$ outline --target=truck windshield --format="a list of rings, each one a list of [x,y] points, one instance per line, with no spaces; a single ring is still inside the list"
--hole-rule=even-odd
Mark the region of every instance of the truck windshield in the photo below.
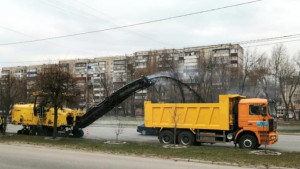
[[[275,103],[269,103],[268,108],[269,108],[269,112],[270,116],[276,117],[276,114]]]

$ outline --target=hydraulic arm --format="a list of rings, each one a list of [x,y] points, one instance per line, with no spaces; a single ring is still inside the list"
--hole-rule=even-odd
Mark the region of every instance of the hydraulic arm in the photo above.
[[[99,104],[88,109],[86,113],[77,121],[76,126],[76,127],[80,128],[84,128],[86,127],[104,115],[111,110],[116,106],[122,102],[131,95],[135,92],[149,87],[154,84],[153,82],[146,77],[143,77],[126,85],[121,88],[106,98],[101,102]]]

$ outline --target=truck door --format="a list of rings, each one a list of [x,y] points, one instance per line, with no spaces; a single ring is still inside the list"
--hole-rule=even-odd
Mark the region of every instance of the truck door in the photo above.
[[[266,114],[266,107],[265,105],[253,104],[254,105],[249,105],[249,115],[250,117],[248,123],[249,126],[253,126],[257,128],[264,127],[268,127],[268,122],[263,119],[265,118],[263,118]]]
[[[240,115],[240,123],[239,127],[246,129],[244,130],[258,131],[262,131],[263,129],[268,127],[268,122],[263,120],[266,113],[266,106],[263,104],[244,104],[243,107],[244,109],[243,114]]]

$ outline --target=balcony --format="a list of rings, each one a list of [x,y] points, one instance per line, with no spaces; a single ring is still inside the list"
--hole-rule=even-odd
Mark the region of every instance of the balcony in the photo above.
[[[231,53],[230,56],[233,57],[233,56],[237,57],[238,55],[238,53]]]
[[[186,63],[185,61],[184,66],[197,66],[197,63]]]
[[[137,68],[135,69],[139,69],[146,68],[146,65],[140,65],[135,67]]]
[[[239,62],[236,60],[231,60],[231,64],[237,64]]]
[[[184,63],[197,63],[199,61],[196,59],[188,59],[184,60]]]
[[[190,56],[185,56],[184,59],[197,59],[198,57],[194,55]]]
[[[82,63],[76,63],[75,65],[76,69],[77,67],[81,67],[82,69],[82,67],[86,68],[86,63],[84,62],[80,62]]]
[[[0,72],[2,73],[0,74],[5,75],[9,75],[10,71],[8,70],[4,70]]]
[[[136,59],[135,62],[140,63],[144,63],[148,61],[145,59]]]

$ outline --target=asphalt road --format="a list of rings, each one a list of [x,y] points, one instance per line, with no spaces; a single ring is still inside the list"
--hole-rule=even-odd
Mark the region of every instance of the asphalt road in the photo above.
[[[279,137],[279,141],[276,143],[267,147],[268,149],[276,151],[285,152],[300,152],[300,135],[286,135],[280,134]],[[98,127],[88,127],[84,129],[86,135],[82,138],[91,139],[112,140],[116,138],[115,129],[117,129],[113,127],[109,127],[101,126],[103,127],[96,126]],[[138,133],[134,127],[127,127],[129,128],[124,128],[124,129],[123,133],[119,135],[119,139],[121,140],[128,141],[149,142],[159,142],[157,136],[145,136]],[[234,144],[230,142],[231,143],[219,144],[201,144],[204,146],[223,146],[234,147]],[[260,147],[263,148],[263,145]]]
[[[0,168],[3,169],[92,169],[96,168],[107,169],[141,169],[139,168],[148,169],[168,169],[197,169],[201,168],[214,169],[241,169],[240,167],[216,165],[200,163],[188,162],[169,160],[157,159],[153,158],[133,157],[128,156],[107,154],[101,153],[87,152],[67,150],[62,150],[54,148],[41,147],[29,145],[14,145],[0,144]]]
[[[279,137],[279,141],[276,143],[272,145],[268,146],[268,149],[276,151],[285,152],[300,152],[300,135],[286,135],[280,134]],[[114,140],[116,136],[115,131],[116,127],[108,127],[107,125],[103,125],[101,126],[91,126],[84,129],[85,134],[83,138],[90,139],[110,140]],[[140,134],[136,132],[136,127],[128,127],[124,128],[123,133],[119,135],[119,139],[121,140],[128,141],[149,142],[154,142],[158,143],[158,141],[157,136],[145,136]],[[11,132],[15,133],[22,127],[20,126],[8,125],[8,131]],[[228,143],[224,144],[203,144],[203,146],[223,146],[234,147],[233,143]]]

